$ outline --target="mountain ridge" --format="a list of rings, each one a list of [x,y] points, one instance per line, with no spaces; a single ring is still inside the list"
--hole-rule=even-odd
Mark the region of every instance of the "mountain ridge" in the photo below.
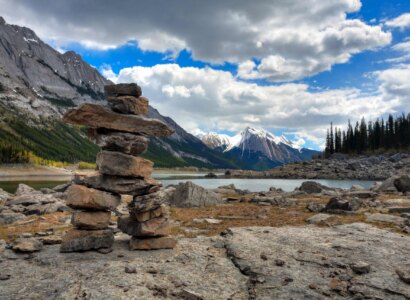
[[[320,153],[314,150],[303,148],[288,139],[284,136],[276,136],[262,128],[254,128],[249,126],[232,137],[222,134],[211,132],[202,136],[202,141],[209,147],[225,153],[230,157],[236,157],[244,162],[247,166],[252,168],[253,165],[260,165],[261,161],[265,161],[266,168],[273,167],[284,164],[297,161],[309,159],[315,154]]]
[[[86,136],[84,129],[62,123],[61,116],[69,108],[84,103],[92,103],[107,104],[104,95],[104,85],[113,83],[105,78],[96,69],[92,67],[73,51],[68,51],[62,54],[44,42],[29,28],[8,24],[0,16],[0,152],[6,153],[11,146],[24,153],[28,151],[34,155],[47,160],[61,160],[72,163],[82,160],[94,162],[98,147],[90,142]],[[209,147],[201,140],[187,132],[172,119],[162,115],[150,105],[148,117],[160,119],[176,130],[174,134],[166,138],[151,138],[148,150],[143,156],[152,160],[157,167],[175,167],[192,166],[210,168],[268,169],[293,159],[272,159],[273,155],[265,149],[275,149],[274,144],[266,142],[267,133],[259,132],[259,139],[254,140],[258,135],[254,131],[250,138],[238,139],[242,143],[225,152],[230,140],[226,135],[224,142],[216,148]],[[281,154],[286,152],[282,149]],[[273,134],[270,138],[274,140]]]
[[[62,54],[45,43],[29,28],[7,24],[4,19],[0,17],[0,140],[0,151],[7,152],[10,147],[18,148],[21,152],[29,151],[35,155],[48,160],[63,160],[69,162],[75,162],[81,160],[94,162],[98,147],[90,142],[82,129],[64,124],[60,120],[63,113],[69,108],[84,103],[97,103],[105,105],[104,90],[104,85],[113,83],[106,79],[94,68],[87,63],[75,51],[68,51]],[[148,150],[144,155],[154,161],[156,167],[193,166],[215,168],[238,168],[236,164],[225,158],[219,152],[211,150],[198,139],[187,132],[173,120],[160,114],[156,109],[150,107],[148,116],[162,120],[175,130],[174,134],[168,138],[152,138]]]

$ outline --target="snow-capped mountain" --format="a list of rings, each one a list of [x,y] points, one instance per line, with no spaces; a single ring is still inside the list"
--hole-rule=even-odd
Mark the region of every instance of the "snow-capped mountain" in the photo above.
[[[214,132],[209,132],[201,137],[202,142],[210,148],[213,149],[219,150],[223,152],[228,148],[231,146],[231,137],[227,135],[223,134],[219,134]]]
[[[211,132],[202,137],[202,140],[209,148],[221,151],[233,158],[237,158],[246,163],[249,168],[258,168],[260,167],[253,167],[253,164],[263,164],[267,167],[275,166],[291,162],[309,159],[319,152],[303,148],[288,139],[284,136],[276,136],[264,129],[248,127],[236,135],[232,137]]]

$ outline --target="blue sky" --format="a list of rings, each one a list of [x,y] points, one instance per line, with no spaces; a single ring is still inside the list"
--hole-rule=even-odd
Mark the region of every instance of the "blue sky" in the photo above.
[[[191,133],[203,133],[210,130],[232,135],[247,126],[262,127],[277,135],[283,134],[305,147],[318,149],[323,146],[323,136],[330,121],[341,127],[350,119],[355,120],[363,116],[370,119],[390,113],[410,112],[409,86],[405,83],[407,78],[410,83],[410,14],[410,0],[367,0],[291,1],[264,0],[257,3],[246,1],[154,1],[148,4],[125,0],[116,6],[109,1],[97,1],[63,0],[57,3],[50,0],[39,0],[40,4],[34,5],[27,0],[0,0],[7,22],[31,27],[45,40],[61,51],[74,50],[106,76],[115,81],[135,81],[140,84],[154,107],[158,108],[162,114],[170,116]]]

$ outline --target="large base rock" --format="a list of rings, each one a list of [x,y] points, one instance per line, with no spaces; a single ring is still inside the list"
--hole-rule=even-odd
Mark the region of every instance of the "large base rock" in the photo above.
[[[177,241],[172,237],[146,238],[142,239],[133,237],[130,241],[130,242],[129,246],[130,250],[147,250],[168,249],[173,249],[176,245]]]
[[[140,116],[119,114],[111,111],[99,105],[86,103],[88,104],[83,104],[77,108],[68,110],[63,117],[64,122],[72,124],[82,125],[94,128],[103,128],[139,134],[144,134],[148,136],[170,136],[175,131],[164,123],[155,119],[150,119]]]
[[[142,158],[129,155],[118,152],[108,151],[101,151],[97,157],[97,162],[98,169],[102,174],[118,176],[126,176],[144,178],[149,178],[153,170],[153,163],[150,161]]]
[[[180,183],[177,187],[170,201],[170,206],[179,207],[202,207],[220,204],[222,203],[222,199],[220,195],[206,189],[191,182],[184,183]]]
[[[145,222],[139,222],[129,217],[123,217],[118,219],[118,228],[123,232],[129,235],[137,237],[145,237],[162,236],[166,236],[170,234],[170,226],[167,218],[163,217],[156,218],[149,220]]]
[[[140,179],[136,178],[122,177],[107,175],[98,174],[89,176],[77,175],[74,177],[74,181],[76,184],[85,185],[92,188],[106,191],[119,194],[131,195],[136,196],[143,195],[148,193],[154,188],[160,186],[160,183],[153,179]]]
[[[87,209],[103,210],[110,209],[115,209],[119,204],[121,200],[120,196],[116,195],[79,185],[71,185],[67,191],[67,197],[66,201],[67,205],[74,208]]]
[[[112,230],[81,230],[73,229],[66,234],[63,238],[62,243],[60,248],[60,252],[76,252],[81,251],[96,250],[104,248],[112,248],[114,241],[114,235]]]
[[[93,212],[89,212],[77,211],[73,213],[71,223],[76,227],[82,229],[91,230],[106,229],[109,225],[111,216],[111,212],[99,211]]]

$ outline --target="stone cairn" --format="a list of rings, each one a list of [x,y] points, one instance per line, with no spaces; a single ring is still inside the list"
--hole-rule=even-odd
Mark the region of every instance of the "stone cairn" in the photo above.
[[[170,230],[168,208],[163,204],[164,200],[161,196],[160,183],[151,178],[154,163],[138,156],[145,152],[148,145],[148,136],[170,136],[174,131],[159,120],[146,118],[142,116],[148,112],[148,99],[142,96],[141,88],[136,84],[105,85],[105,92],[109,107],[93,104],[83,104],[77,108],[67,111],[63,119],[67,123],[87,126],[89,138],[102,148],[97,157],[97,171],[93,174],[83,175],[79,174],[75,175],[73,183],[67,191],[67,205],[75,209],[71,222],[75,228],[69,231],[63,238],[61,246],[61,252],[96,250],[103,252],[111,250],[114,242],[113,230],[109,228],[112,210],[118,214],[116,209],[121,200],[121,195],[132,195],[133,199],[129,205],[129,216],[118,218],[118,228],[133,237],[130,242],[130,250],[142,250],[172,248],[176,245],[176,240],[169,236]]]

